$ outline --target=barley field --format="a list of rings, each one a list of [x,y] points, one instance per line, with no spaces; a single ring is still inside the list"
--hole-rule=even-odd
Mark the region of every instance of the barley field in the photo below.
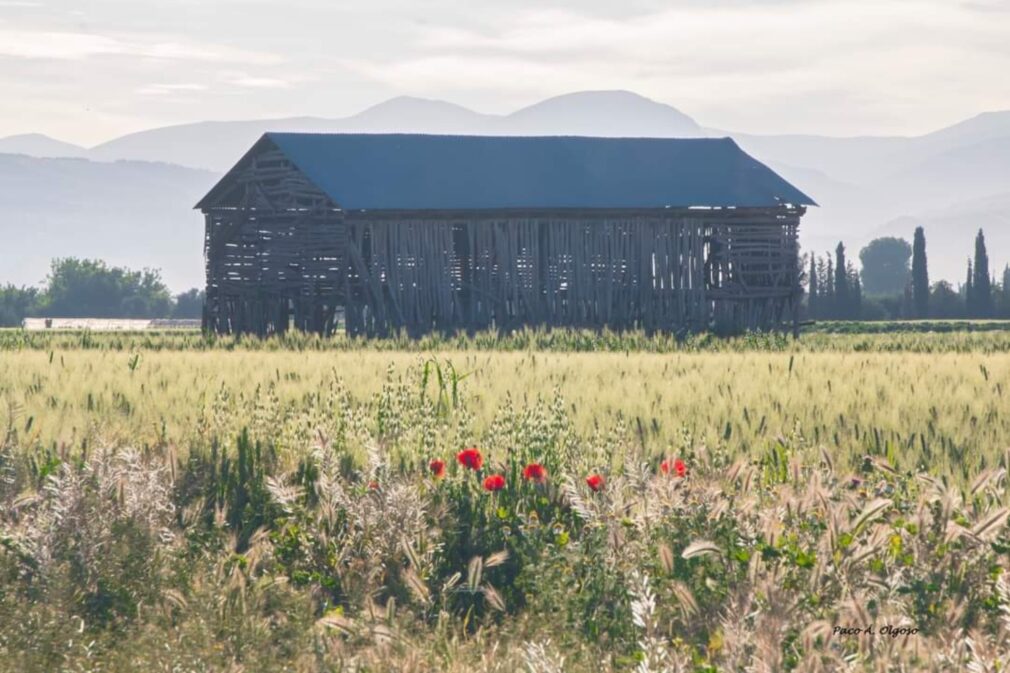
[[[70,451],[95,444],[150,446],[171,443],[183,449],[206,431],[209,414],[226,427],[214,429],[233,435],[267,413],[271,419],[260,440],[274,442],[295,432],[313,417],[332,413],[330,394],[346,394],[358,408],[378,408],[384,395],[401,386],[430,396],[438,389],[437,372],[465,403],[469,438],[487,433],[502,405],[529,406],[562,404],[575,433],[587,439],[602,432],[620,431],[653,456],[677,446],[685,433],[708,446],[720,446],[735,455],[754,455],[784,437],[801,436],[811,445],[826,447],[839,463],[853,467],[867,454],[884,456],[895,465],[962,480],[995,463],[1010,444],[1010,414],[1007,410],[1010,356],[995,349],[1002,341],[983,342],[984,346],[955,349],[959,336],[947,339],[949,351],[916,349],[916,337],[906,338],[902,350],[886,350],[881,336],[875,349],[842,348],[849,338],[799,343],[796,348],[737,345],[736,349],[670,351],[460,350],[453,344],[425,352],[366,348],[328,349],[170,348],[171,337],[154,349],[135,342],[124,348],[80,348],[68,344],[0,351],[0,396],[23,442],[45,449]],[[117,336],[101,337],[113,345]]]
[[[564,332],[363,342],[296,335],[266,341],[212,338],[194,334],[0,333],[0,671],[657,671],[1006,670],[1010,635],[1008,502],[1010,335],[994,323],[870,332],[827,326],[798,340],[769,334],[727,339]]]

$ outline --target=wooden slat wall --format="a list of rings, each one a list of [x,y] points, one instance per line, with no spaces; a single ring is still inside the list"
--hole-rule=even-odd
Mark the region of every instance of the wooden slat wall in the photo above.
[[[263,336],[284,331],[293,326],[302,330],[329,333],[335,327],[338,310],[344,305],[348,278],[346,257],[347,232],[338,210],[278,152],[265,152],[256,156],[236,181],[223,206],[205,211],[205,256],[207,276],[207,299],[204,311],[204,328],[223,333],[251,333]]]
[[[526,325],[679,331],[770,329],[793,317],[800,291],[796,232],[799,216],[794,210],[775,215],[733,213],[731,217],[709,211],[693,216],[572,217],[567,215],[454,217],[422,218],[418,213],[400,218],[348,215],[346,222],[357,250],[360,291],[350,293],[362,303],[353,310],[364,317],[350,331],[368,335],[383,335],[402,329],[414,336],[437,330],[512,329]],[[371,240],[370,256],[360,255],[363,240]]]

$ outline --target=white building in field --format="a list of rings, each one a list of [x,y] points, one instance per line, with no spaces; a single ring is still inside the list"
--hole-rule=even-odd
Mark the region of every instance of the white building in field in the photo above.
[[[133,331],[179,329],[199,329],[201,321],[188,319],[114,319],[92,318],[26,318],[23,322],[24,329],[30,331],[63,330],[118,331]]]

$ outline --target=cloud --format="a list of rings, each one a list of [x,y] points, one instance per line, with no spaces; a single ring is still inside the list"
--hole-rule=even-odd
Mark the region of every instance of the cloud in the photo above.
[[[247,88],[260,89],[273,89],[288,88],[292,85],[290,81],[283,79],[260,76],[254,76],[246,74],[222,77],[222,81],[230,85]]]
[[[41,32],[0,30],[0,57],[7,57],[29,59],[44,59],[75,60],[97,55],[123,53],[123,48],[117,41],[104,36],[78,33]]]
[[[20,30],[0,30],[0,57],[28,59],[78,60],[99,56],[116,56],[162,60],[237,63],[268,65],[279,63],[283,60],[275,55],[263,52],[232,48],[227,46],[159,38],[155,36],[119,37],[92,33]]]
[[[970,10],[985,12],[1010,12],[1010,4],[1005,0],[961,0],[961,6]]]
[[[143,95],[152,95],[159,96],[172,94],[182,92],[205,91],[208,87],[206,85],[195,83],[153,83],[137,88],[136,93]]]
[[[2,132],[47,124],[46,119],[23,111],[92,108],[133,128],[201,119],[241,118],[250,115],[350,114],[377,101],[402,94],[445,99],[485,111],[502,113],[549,96],[584,89],[629,89],[680,108],[706,125],[751,132],[876,133],[909,134],[928,131],[987,109],[1010,109],[1010,89],[998,85],[1010,68],[1010,0],[621,0],[471,0],[371,0],[367,3],[298,0],[278,4],[267,0],[177,0],[170,4],[139,0],[44,0],[44,10],[3,10],[32,0],[0,0],[0,90],[19,93],[18,105],[0,106]],[[99,132],[82,119],[79,132],[90,139]],[[206,89],[170,88],[191,82]],[[68,15],[86,5],[86,18]],[[340,40],[332,39],[334,25],[340,26]],[[317,79],[328,86],[302,86]]]
[[[968,11],[946,0],[823,0],[816,2],[680,2],[630,16],[586,14],[574,9],[527,8],[512,15],[511,20],[479,25],[426,25],[418,30],[410,49],[392,58],[345,59],[344,66],[401,93],[464,92],[490,98],[498,92],[527,99],[585,88],[627,88],[673,104],[711,123],[750,129],[812,131],[818,119],[832,118],[844,130],[845,122],[837,107],[853,103],[851,115],[864,128],[869,117],[907,133],[909,118],[922,125],[924,109],[935,113],[945,107],[956,116],[967,100],[1009,98],[992,90],[1010,64],[1007,22]],[[829,90],[840,93],[834,110],[828,97],[812,95],[811,106],[801,105],[803,91],[813,94]],[[955,88],[960,99],[937,100],[939,92]]]

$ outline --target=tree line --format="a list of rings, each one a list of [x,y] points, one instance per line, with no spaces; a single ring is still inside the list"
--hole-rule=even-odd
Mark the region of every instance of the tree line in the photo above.
[[[835,320],[945,319],[1010,318],[1010,266],[1005,267],[998,281],[991,274],[983,230],[977,232],[973,257],[969,258],[964,282],[955,287],[945,279],[930,284],[924,230],[917,227],[911,245],[903,238],[887,237],[875,239],[859,252],[860,270],[848,259],[844,245],[839,243],[833,254],[819,256],[811,253],[805,257],[803,279],[806,286],[805,314],[808,319]],[[154,318],[201,318],[205,293],[195,288],[173,296],[162,280],[158,270],[145,269],[138,271],[108,265],[102,260],[67,258],[54,259],[43,287],[0,286],[0,326],[19,326],[25,317]]]
[[[42,288],[9,285],[0,288],[0,326],[19,326],[25,317],[142,318],[200,318],[204,301],[204,292],[195,288],[173,296],[162,280],[158,270],[146,269],[138,271],[108,265],[102,260],[60,258],[52,261],[50,271]]]
[[[976,319],[1010,318],[1010,266],[1005,267],[999,281],[991,274],[984,232],[979,230],[975,239],[974,255],[968,259],[965,281],[956,287],[946,280],[930,283],[924,229],[918,226],[914,233],[912,245],[902,238],[888,237],[875,239],[860,251],[861,270],[857,272],[851,262],[846,260],[845,247],[840,242],[833,255],[808,255],[805,261],[806,313],[808,318],[830,320],[951,319],[959,318]]]

